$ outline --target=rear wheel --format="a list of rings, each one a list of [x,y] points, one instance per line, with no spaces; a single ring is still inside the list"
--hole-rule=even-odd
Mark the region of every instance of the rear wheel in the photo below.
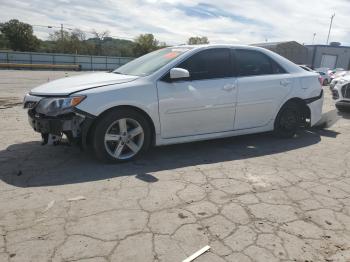
[[[150,125],[144,117],[139,113],[133,110],[114,110],[109,112],[98,121],[95,128],[93,136],[93,146],[96,156],[100,159],[104,161],[117,163],[132,160],[148,149],[150,145],[151,137]]]
[[[274,134],[279,137],[284,138],[289,138],[294,137],[297,131],[301,124],[302,116],[301,110],[299,105],[298,104],[293,102],[289,102],[282,107],[276,118],[274,126]]]

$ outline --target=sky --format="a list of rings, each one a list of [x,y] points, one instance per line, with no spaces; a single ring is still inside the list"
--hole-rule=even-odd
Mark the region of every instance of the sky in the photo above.
[[[293,40],[307,44],[312,44],[314,33],[316,33],[314,44],[326,44],[331,14],[335,14],[330,40],[340,42],[344,45],[350,45],[350,0],[210,0],[0,0],[0,23],[14,18],[33,25],[34,32],[40,39],[46,39],[56,28],[40,27],[49,25],[59,27],[61,23],[67,28],[79,28],[87,33],[87,37],[91,37],[90,32],[94,29],[101,32],[108,30],[111,36],[133,40],[138,34],[153,33],[157,39],[170,45],[184,44],[190,36],[207,36],[211,43],[251,44],[256,43]]]

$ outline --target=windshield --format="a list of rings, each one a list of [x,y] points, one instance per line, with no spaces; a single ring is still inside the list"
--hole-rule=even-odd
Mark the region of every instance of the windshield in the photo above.
[[[174,48],[166,48],[162,49],[149,53],[134,60],[120,67],[112,72],[116,73],[128,75],[142,76],[146,76],[151,74],[159,69],[190,49],[191,48],[185,47],[178,47]]]

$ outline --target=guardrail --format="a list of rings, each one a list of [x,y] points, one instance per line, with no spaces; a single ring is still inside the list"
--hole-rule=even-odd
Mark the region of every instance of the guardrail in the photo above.
[[[66,69],[70,69],[77,70],[76,67],[80,68],[80,70],[87,70],[91,71],[102,70],[104,71],[113,70],[126,63],[132,60],[134,58],[128,57],[97,56],[81,55],[69,54],[47,53],[25,52],[8,51],[4,50],[0,51],[0,68],[16,68],[39,69],[61,70]]]

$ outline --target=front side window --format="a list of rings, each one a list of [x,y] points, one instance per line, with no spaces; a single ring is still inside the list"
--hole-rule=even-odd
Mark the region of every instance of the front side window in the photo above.
[[[155,72],[178,57],[186,52],[192,48],[185,47],[178,47],[174,48],[166,48],[162,49],[149,53],[134,60],[120,67],[112,72],[120,74],[140,76],[146,76],[151,74]]]
[[[260,52],[252,50],[237,50],[235,51],[237,58],[237,65],[239,76],[253,76],[262,75],[279,74],[286,73],[284,69],[274,61],[266,55]]]
[[[188,70],[190,74],[191,80],[198,80],[219,78],[230,77],[232,76],[232,72],[231,57],[230,50],[225,48],[219,48],[215,49],[211,49],[205,50],[195,54],[176,67],[182,68]]]

